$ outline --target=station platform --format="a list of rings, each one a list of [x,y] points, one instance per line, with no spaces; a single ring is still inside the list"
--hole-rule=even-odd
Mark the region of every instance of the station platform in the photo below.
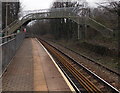
[[[3,91],[74,91],[74,90],[71,85],[68,81],[66,77],[61,73],[59,68],[58,68],[50,57],[49,55],[41,44],[41,43],[38,42],[37,39],[33,38],[26,38],[23,42],[21,46],[17,52],[15,56],[12,60],[6,71],[3,75],[2,80],[2,87]]]

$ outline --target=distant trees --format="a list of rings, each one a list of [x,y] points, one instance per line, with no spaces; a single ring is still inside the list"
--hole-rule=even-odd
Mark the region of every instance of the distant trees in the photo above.
[[[57,8],[70,7],[74,7],[73,13],[74,12],[80,16],[82,21],[84,22],[80,24],[80,32],[81,30],[80,34],[83,34],[83,39],[87,39],[86,38],[88,35],[88,40],[89,38],[90,37],[95,38],[93,37],[98,35],[102,37],[102,34],[101,34],[97,31],[88,25],[85,25],[85,17],[87,16],[91,17],[102,24],[109,28],[114,29],[112,30],[117,30],[117,22],[118,10],[116,10],[118,5],[119,5],[117,1],[117,3],[115,2],[109,2],[109,3],[104,5],[99,3],[99,6],[96,8],[92,8],[88,6],[88,2],[85,0],[79,0],[75,2],[73,2],[69,0],[68,1],[70,2],[64,2],[64,0],[62,0],[58,2],[58,0],[57,0],[53,3],[52,8],[52,9]],[[78,27],[77,23],[76,23],[68,18],[58,18],[54,19],[49,19],[50,28],[48,32],[46,32],[54,36],[55,39],[60,39],[62,38],[67,40],[72,39],[77,39],[78,35]],[[92,33],[89,32],[94,32]],[[85,34],[86,36],[84,36]],[[97,33],[99,34],[96,34]]]
[[[27,26],[27,31],[28,29],[30,34],[39,35],[37,36],[41,35],[44,35],[48,33],[49,33],[49,31],[51,28],[49,22],[49,20],[46,19],[42,20],[36,20],[31,22],[30,25]]]
[[[7,25],[8,25],[17,19],[18,19],[18,14],[20,10],[20,2],[2,2],[2,28],[3,30],[6,26]],[[7,24],[6,22],[7,19]],[[7,17],[6,18],[6,16],[7,16]]]
[[[104,25],[109,28],[114,29],[114,30],[117,29],[117,25],[118,17],[116,14],[112,13],[101,7],[96,8],[92,9],[91,8],[91,12],[90,16],[91,14],[90,18],[91,17],[100,23]]]
[[[31,33],[35,34],[40,35],[50,34],[53,38],[57,39],[61,39],[62,38],[67,39],[67,40],[72,38],[75,37],[76,33],[75,35],[76,32],[75,32],[77,28],[76,23],[66,18],[57,18],[55,19],[46,19],[38,21],[35,21],[34,24],[33,23],[30,27],[29,25],[28,28],[31,32]],[[71,1],[69,0],[69,2],[60,2],[62,1],[58,2],[57,1],[57,0],[53,3],[53,4],[51,8],[53,9],[54,8],[72,7],[75,7],[76,3],[77,2],[70,2]]]
[[[117,17],[118,21],[117,19],[118,24],[116,25],[118,25],[117,29],[118,33],[117,31],[118,36],[117,34],[118,40],[118,54],[120,57],[120,1],[118,0],[119,1],[113,0],[105,0],[107,1],[107,5],[106,3],[98,4],[99,6],[112,13],[117,15]]]
[[[51,34],[56,38],[54,39],[59,39],[63,38],[68,40],[69,39],[73,38],[74,36],[75,31],[73,30],[76,30],[72,28],[76,28],[75,27],[74,23],[75,25],[76,23],[67,18],[60,18],[58,19],[50,19],[51,29]],[[53,4],[52,8],[56,8],[71,7],[75,7],[75,6],[77,2],[73,2],[69,0],[69,2],[66,2],[62,1],[64,2],[59,2],[56,0]]]
[[[110,20],[110,19],[114,19],[115,21],[118,22],[119,25],[119,20],[118,20],[120,16],[120,1],[116,1],[116,0],[106,0],[106,2],[103,2],[103,3],[98,3],[99,6],[98,8],[99,8],[99,11],[101,9],[102,11],[101,12],[102,14],[99,14],[106,18],[105,19],[107,18],[108,19]],[[111,24],[114,25],[115,23]],[[105,16],[106,13],[106,16]],[[106,16],[107,16],[107,17]],[[109,16],[109,17],[108,17]],[[112,23],[112,22],[111,22]]]
[[[58,18],[54,19],[49,19],[50,28],[48,32],[47,33],[51,34],[56,40],[59,39],[67,39],[65,40],[74,39],[78,39],[78,24],[72,20],[71,20],[68,18]],[[86,1],[86,0],[73,1],[75,2],[71,1],[73,0],[69,1],[71,0],[66,1],[68,0],[64,1],[65,0],[61,1],[56,0],[53,4],[51,8],[51,9],[58,8],[73,7],[74,7],[74,11],[75,13],[80,15],[82,16],[86,15],[89,9],[90,8],[86,9],[86,8],[88,5],[88,3]],[[81,24],[81,28],[84,29],[82,25]],[[38,23],[34,25],[32,26],[34,26],[38,24]]]

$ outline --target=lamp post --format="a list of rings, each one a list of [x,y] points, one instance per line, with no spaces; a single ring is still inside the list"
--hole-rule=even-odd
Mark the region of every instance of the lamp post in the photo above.
[[[6,26],[7,28],[8,19],[7,21],[8,17],[8,6],[11,4],[6,4]]]

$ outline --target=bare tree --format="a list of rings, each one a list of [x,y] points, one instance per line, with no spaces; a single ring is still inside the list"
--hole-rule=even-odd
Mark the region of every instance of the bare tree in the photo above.
[[[106,2],[98,4],[97,2],[97,4],[101,7],[112,13],[116,14],[118,17],[118,29],[117,27],[118,31],[118,56],[120,56],[120,1],[110,0],[106,0]]]

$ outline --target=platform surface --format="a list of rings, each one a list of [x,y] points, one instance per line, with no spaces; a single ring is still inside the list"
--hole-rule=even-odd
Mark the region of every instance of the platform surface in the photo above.
[[[70,89],[62,76],[50,58],[41,45],[37,42],[35,38],[28,38],[24,40],[21,46],[17,52],[15,56],[11,62],[7,70],[4,74],[2,78],[2,87],[3,91],[70,91]]]

